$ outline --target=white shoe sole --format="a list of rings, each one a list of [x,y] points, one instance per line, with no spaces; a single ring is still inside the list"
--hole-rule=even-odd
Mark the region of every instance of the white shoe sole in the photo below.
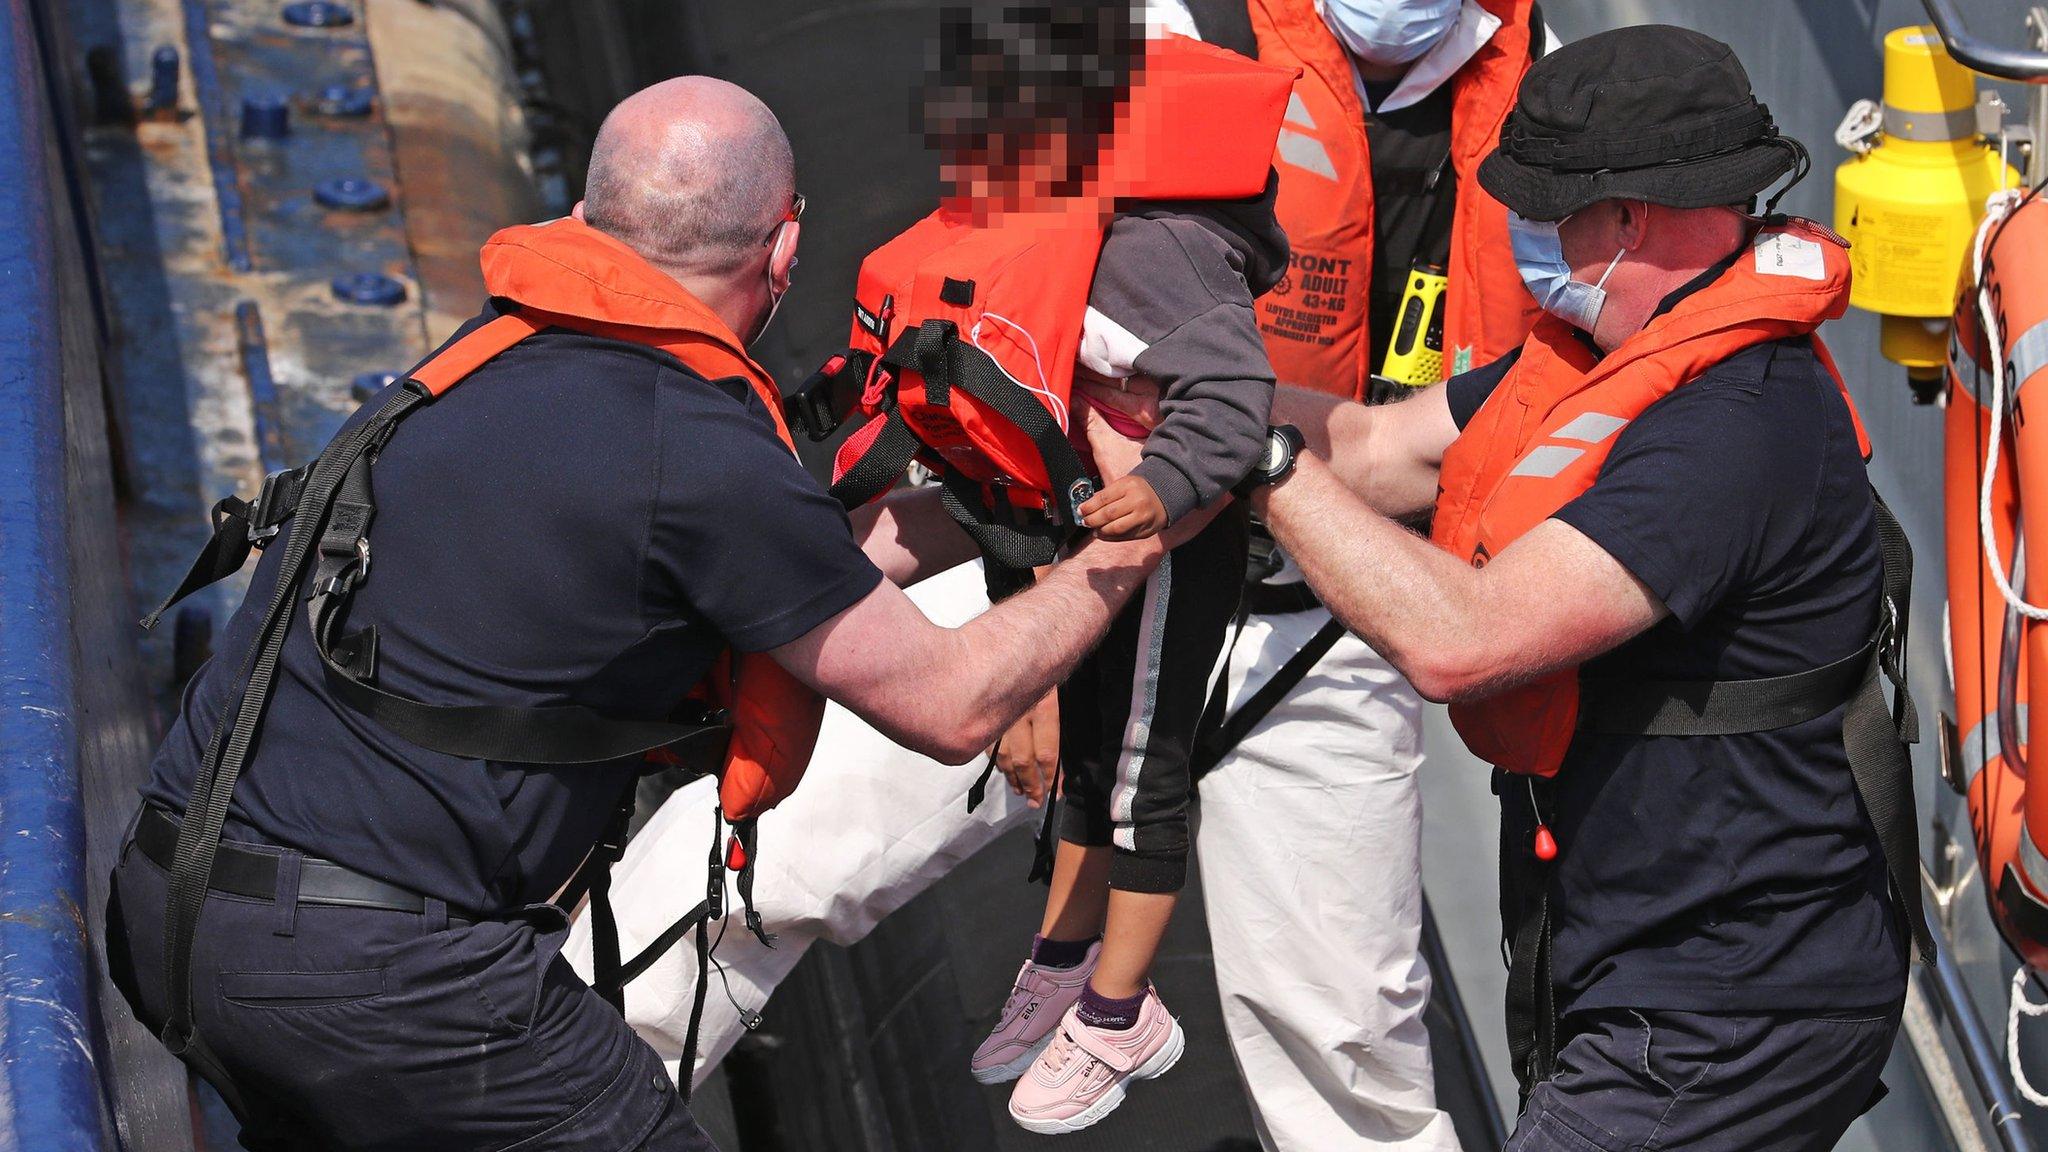
[[[1127,1093],[1127,1086],[1131,1081],[1157,1078],[1171,1069],[1184,1054],[1185,1040],[1181,1026],[1175,1019],[1169,1039],[1162,1048],[1124,1080],[1113,1085],[1101,1098],[1077,1115],[1065,1119],[1051,1118],[1039,1119],[1022,1116],[1012,1109],[1010,1116],[1020,1127],[1037,1134],[1056,1135],[1077,1132],[1092,1126],[1119,1107]]]
[[[971,1074],[976,1081],[984,1085],[994,1085],[1016,1081],[1049,1046],[1057,1032],[1056,1026],[1036,1042],[1030,1049],[1006,1064],[985,1068],[971,1068]]]

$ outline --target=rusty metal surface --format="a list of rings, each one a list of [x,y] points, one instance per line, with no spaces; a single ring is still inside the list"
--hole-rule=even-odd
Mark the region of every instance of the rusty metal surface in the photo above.
[[[437,342],[476,312],[484,293],[476,252],[498,227],[539,219],[542,210],[526,162],[528,138],[508,36],[492,0],[447,0],[431,5],[411,0],[367,0],[367,30],[399,179],[405,231],[423,297],[428,336]]]

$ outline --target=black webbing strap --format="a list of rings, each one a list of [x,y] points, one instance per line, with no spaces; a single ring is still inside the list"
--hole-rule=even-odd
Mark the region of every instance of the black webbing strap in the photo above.
[[[169,881],[165,950],[167,1011],[161,1039],[174,1054],[184,1056],[195,1046],[190,980],[193,942],[233,790],[246,761],[270,693],[289,626],[292,601],[326,511],[346,473],[366,448],[428,395],[410,383],[394,392],[368,420],[340,434],[313,464],[297,506],[298,529],[289,536],[273,592],[244,665],[242,694],[216,727],[181,824]]]
[[[1603,734],[1657,736],[1711,736],[1770,730],[1821,717],[1843,706],[1842,738],[1854,785],[1879,840],[1897,912],[1921,961],[1932,963],[1935,947],[1921,895],[1918,823],[1908,745],[1918,739],[1917,712],[1911,700],[1904,659],[1912,580],[1912,552],[1906,535],[1884,502],[1873,493],[1882,564],[1882,590],[1876,636],[1852,656],[1801,674],[1746,681],[1647,682],[1634,685],[1583,679],[1579,727]],[[1547,1075],[1556,1053],[1558,1030],[1550,971],[1551,927],[1547,904],[1547,876],[1538,874],[1532,892],[1524,892],[1512,938],[1507,1010],[1511,1056],[1524,1095]],[[1518,847],[1502,842],[1503,892],[1509,891],[1511,861],[1520,857]],[[1895,693],[1888,707],[1880,678],[1890,677]]]
[[[1056,763],[1053,778],[1046,792],[1040,825],[1034,840],[1034,857],[1026,882],[1042,882],[1050,886],[1056,854],[1055,815],[1058,808],[1064,763]]]
[[[848,511],[865,505],[889,490],[900,480],[920,449],[920,443],[894,406],[874,418],[883,422],[866,451],[832,483],[828,492]]]
[[[1911,595],[1913,557],[1906,534],[1881,498],[1874,501],[1882,564],[1880,620],[1876,635],[1859,651],[1821,668],[1787,676],[1739,681],[1664,681],[1628,682],[1582,679],[1579,728],[1597,733],[1652,736],[1709,736],[1773,730],[1818,718],[1844,705],[1843,740],[1855,786],[1880,841],[1899,913],[1921,959],[1932,962],[1934,944],[1925,916],[1919,876],[1918,825],[1907,744],[1918,741],[1918,721],[1906,678],[1904,655]],[[1891,707],[1885,702],[1880,675],[1895,685]]]
[[[306,605],[314,644],[322,662],[327,686],[343,703],[397,735],[424,748],[464,758],[531,764],[577,764],[609,762],[667,746],[711,759],[721,756],[730,730],[722,714],[714,712],[668,720],[640,720],[611,717],[580,705],[519,706],[430,704],[373,686],[375,632],[367,628],[345,639],[337,634],[351,598],[370,570],[369,528],[375,514],[368,457],[357,458],[345,475],[319,539],[320,564]]]
[[[991,356],[959,339],[956,326],[951,321],[931,320],[918,327],[912,351],[914,366],[925,380],[927,397],[935,403],[950,403],[949,390],[956,388],[988,407],[1024,433],[1032,442],[1049,476],[1056,520],[1070,525],[1076,518],[1074,509],[1097,488],[1067,434],[1041,401],[1009,377]],[[896,356],[900,343],[889,353]]]
[[[982,485],[950,466],[939,473],[942,504],[974,542],[989,563],[1012,569],[1030,569],[1053,563],[1071,529],[1046,516],[1030,514],[1002,499],[990,500]]]
[[[600,880],[592,885],[593,947],[593,989],[623,1015],[623,989],[694,930],[698,969],[693,1002],[679,1067],[679,1090],[686,1103],[690,1099],[712,956],[709,923],[724,916],[723,818],[714,810],[713,819],[714,834],[708,860],[709,874],[705,898],[658,936],[630,960],[620,963],[616,925],[607,903],[602,921],[598,919],[598,898],[607,881]],[[749,1028],[758,1023],[758,1016],[748,1019]]]
[[[1509,1040],[1510,1063],[1524,1104],[1533,1088],[1552,1074],[1559,1045],[1559,1023],[1552,963],[1554,935],[1548,897],[1551,866],[1535,857],[1527,843],[1513,843],[1515,822],[1503,819],[1500,848],[1502,905],[1519,908],[1508,939],[1510,963],[1505,998],[1505,1022]],[[1550,781],[1529,777],[1516,777],[1496,771],[1496,783],[1507,803],[1517,803],[1519,791],[1528,790],[1538,824],[1548,825]]]
[[[1841,706],[1859,687],[1866,672],[1872,669],[1877,642],[1875,638],[1854,653],[1822,667],[1779,677],[1729,681],[1635,681],[1582,678],[1578,729],[1603,734],[1647,736],[1715,736],[1770,731],[1816,719]]]
[[[1214,769],[1287,695],[1293,691],[1345,633],[1344,625],[1333,617],[1323,626],[1233,713],[1212,728],[1205,727],[1197,737],[1190,760],[1190,772],[1198,779]],[[1205,715],[1223,716],[1229,676],[1227,663],[1219,676]]]
[[[210,513],[212,534],[177,587],[140,622],[145,631],[154,627],[167,611],[188,596],[241,570],[253,548],[261,547],[278,533],[280,524],[292,515],[310,466],[276,472],[265,478],[254,503],[230,495],[216,503]]]
[[[623,980],[620,976],[621,966],[620,945],[615,912],[610,899],[611,870],[623,856],[635,803],[638,781],[636,777],[626,788],[616,811],[569,886],[572,890],[581,886],[589,894],[592,929],[592,988],[617,1011],[624,1016]],[[566,908],[574,908],[574,899],[564,899]]]
[[[765,923],[754,902],[754,889],[758,816],[733,823],[731,833],[744,855],[744,861],[737,870],[735,877],[735,889],[743,909],[743,921],[747,929],[764,947],[773,948],[779,938],[765,929]]]

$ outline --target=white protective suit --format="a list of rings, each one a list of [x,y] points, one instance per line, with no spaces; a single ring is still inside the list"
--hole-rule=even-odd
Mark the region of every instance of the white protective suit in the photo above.
[[[1195,843],[1227,1029],[1264,1146],[1289,1152],[1344,1152],[1367,1149],[1458,1150],[1449,1117],[1436,1110],[1424,1014],[1430,981],[1417,952],[1421,922],[1418,698],[1394,670],[1359,641],[1347,635],[1201,785]],[[969,815],[963,799],[982,763],[950,768],[901,749],[835,705],[828,711],[817,757],[795,795],[762,821],[755,901],[779,946],[767,950],[745,931],[728,885],[729,926],[718,954],[740,1004],[758,1011],[814,939],[850,945],[974,852],[1037,816],[995,778],[981,810]],[[715,794],[711,781],[700,781],[679,791],[632,842],[615,873],[613,892],[625,956],[663,930],[698,897]],[[626,990],[627,1018],[677,1072],[697,977],[694,950],[686,939]],[[1318,611],[1252,617],[1230,656],[1230,700],[1233,710],[1329,619]],[[911,589],[911,596],[935,622],[955,626],[987,607],[978,565],[967,565]],[[745,1031],[714,976],[705,1007],[695,1078],[701,1079]],[[591,954],[587,921],[579,920],[565,953],[587,979]]]
[[[965,859],[1035,814],[995,776],[982,805],[970,815],[965,798],[985,761],[952,767],[904,750],[834,703],[827,711],[813,763],[796,793],[759,821],[754,901],[777,945],[768,949],[746,930],[730,875],[726,887],[727,928],[716,953],[736,1000],[756,1012],[815,940],[851,945]],[[717,783],[706,778],[678,790],[632,841],[613,874],[612,894],[624,957],[631,957],[701,899]],[[628,1022],[656,1049],[676,1078],[694,996],[697,967],[693,937],[684,939],[626,988]],[[988,606],[980,565],[969,563],[909,589],[910,598],[937,624],[958,627]],[[695,1077],[699,1082],[745,1032],[745,1024],[713,973],[704,1008]],[[591,974],[590,928],[586,914],[578,918],[564,952],[586,980]]]

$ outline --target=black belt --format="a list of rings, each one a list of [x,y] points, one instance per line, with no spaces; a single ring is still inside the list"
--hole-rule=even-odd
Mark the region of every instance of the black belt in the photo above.
[[[336,863],[308,855],[301,861],[297,899],[299,903],[353,907],[420,914],[426,912],[427,897],[354,871]],[[209,888],[217,892],[263,900],[277,899],[278,850],[262,850],[223,840],[219,848]],[[165,809],[153,803],[145,806],[133,837],[143,854],[167,871],[172,869],[181,819]],[[450,914],[450,923],[474,923],[478,917]]]

